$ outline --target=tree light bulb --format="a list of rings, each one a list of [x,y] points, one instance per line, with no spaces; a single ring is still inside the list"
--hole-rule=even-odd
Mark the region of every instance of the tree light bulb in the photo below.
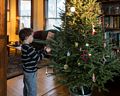
[[[75,12],[75,7],[71,7],[70,10],[71,12]]]
[[[64,66],[65,71],[67,68],[68,70],[68,65],[66,63]]]
[[[67,55],[68,56],[70,56],[70,52],[68,50]]]

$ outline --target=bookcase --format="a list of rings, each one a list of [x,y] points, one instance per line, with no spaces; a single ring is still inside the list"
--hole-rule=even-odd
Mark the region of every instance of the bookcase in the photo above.
[[[110,0],[105,0],[107,1],[102,2],[102,6],[103,20],[103,24],[104,36],[106,43],[111,44],[109,43],[113,44],[114,49],[115,48],[120,48],[120,0],[112,0],[114,1]]]

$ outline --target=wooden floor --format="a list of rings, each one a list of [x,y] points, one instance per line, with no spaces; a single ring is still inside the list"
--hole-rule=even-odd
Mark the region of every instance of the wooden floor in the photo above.
[[[69,96],[67,89],[62,86],[61,86],[55,82],[55,80],[54,76],[50,75],[47,76],[45,73],[45,69],[46,69],[45,67],[38,70],[38,72],[37,79],[38,77],[37,82],[38,84],[37,85],[38,87],[37,96]],[[7,80],[7,96],[24,96],[22,95],[23,91],[23,83],[22,79],[23,81],[23,76],[21,75],[22,76],[18,76],[14,78]],[[52,70],[50,69],[47,71],[49,72]],[[55,90],[56,89],[58,90]]]
[[[38,87],[37,96],[70,96],[67,88],[64,87],[60,85],[55,82],[55,77],[51,75],[48,75],[48,77],[45,73],[46,69],[45,67],[38,70],[38,76],[37,74],[38,80],[37,78]],[[21,75],[22,76],[18,76],[14,78],[7,80],[7,96],[24,96],[22,95],[23,91],[23,82],[22,80],[23,76]],[[113,87],[111,86],[113,85],[109,84],[109,88],[110,90],[109,94],[103,95],[103,93],[99,93],[98,91],[95,91],[92,96],[120,96],[120,83],[119,83]],[[51,70],[50,68],[48,72],[52,71]]]

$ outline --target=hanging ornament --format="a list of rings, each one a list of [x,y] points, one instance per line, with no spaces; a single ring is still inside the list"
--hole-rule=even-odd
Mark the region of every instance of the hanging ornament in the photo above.
[[[92,28],[92,35],[95,35],[96,32],[94,28],[95,27],[93,23]]]
[[[66,63],[64,66],[65,71],[67,68],[68,70],[68,65]]]
[[[120,51],[119,49],[117,49],[117,53],[119,53]]]
[[[103,47],[104,45],[104,49],[106,47],[106,43],[104,41]]]
[[[92,77],[92,81],[95,82],[96,82],[95,74],[93,73]]]
[[[78,66],[82,65],[80,64],[82,63],[78,62]]]
[[[82,51],[82,48],[80,46],[79,51]]]
[[[87,43],[84,45],[87,47],[90,45]]]
[[[104,55],[103,57],[103,64],[105,64],[107,60],[106,59]]]
[[[87,35],[83,34],[84,37]]]
[[[79,43],[77,42],[75,42],[75,47],[78,47]]]
[[[70,52],[68,50],[67,55],[68,56],[70,56]]]
[[[84,62],[88,63],[87,62],[89,58],[87,50],[84,50],[81,56],[81,58]]]

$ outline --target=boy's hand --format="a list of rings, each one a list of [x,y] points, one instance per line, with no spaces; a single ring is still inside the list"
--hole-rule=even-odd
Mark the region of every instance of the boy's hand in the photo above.
[[[47,53],[50,53],[51,52],[51,48],[46,46],[45,48],[44,48]]]

